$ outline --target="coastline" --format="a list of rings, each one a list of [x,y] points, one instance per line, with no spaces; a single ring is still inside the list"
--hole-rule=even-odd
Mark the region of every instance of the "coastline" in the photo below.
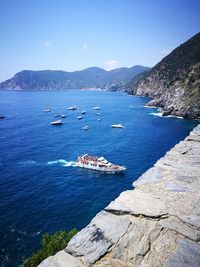
[[[52,266],[57,267],[76,267],[87,266],[110,267],[141,266],[156,267],[163,266],[167,267],[174,266],[178,267],[187,266],[187,262],[191,262],[189,266],[200,266],[200,198],[198,189],[200,184],[200,125],[197,125],[186,139],[179,143],[154,164],[154,166],[148,170],[133,183],[134,189],[123,192],[102,211],[96,215],[89,225],[72,238],[65,250],[59,252],[55,255],[48,258],[41,263],[39,267],[48,267]]]

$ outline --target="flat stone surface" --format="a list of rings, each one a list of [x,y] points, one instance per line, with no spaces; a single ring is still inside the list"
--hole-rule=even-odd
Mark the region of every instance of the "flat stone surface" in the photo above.
[[[120,196],[115,200],[108,205],[105,209],[108,211],[119,213],[119,214],[128,213],[136,215],[143,215],[151,217],[158,217],[163,215],[167,213],[165,205],[165,199],[160,196],[149,193],[144,192],[141,190],[136,189],[134,190],[126,191],[120,194]]]
[[[115,258],[127,263],[129,262],[137,266],[140,264],[143,258],[149,251],[153,242],[157,239],[159,235],[162,228],[158,223],[157,221],[149,221],[145,219],[140,219],[138,218],[132,222],[132,225],[129,230],[123,237],[115,248],[113,248],[113,258]]]
[[[200,239],[200,231],[195,228],[191,227],[191,226],[184,223],[177,219],[172,217],[167,220],[160,220],[159,223],[162,227],[172,230],[176,231],[178,233],[194,241],[199,241]]]
[[[40,264],[39,263],[38,267],[84,267],[84,265],[78,261],[79,260],[73,257],[69,254],[64,251],[59,251],[58,253],[53,256],[49,257]]]
[[[163,173],[161,168],[157,168],[153,167],[151,168],[147,171],[134,182],[133,181],[133,186],[135,187],[145,185],[143,184],[155,183],[160,182],[163,178]]]
[[[176,249],[167,259],[164,265],[164,267],[196,267],[200,266],[200,244],[187,240],[178,240]]]
[[[129,226],[130,222],[128,219],[114,215],[104,211],[102,211],[93,219],[89,225],[72,238],[67,247],[66,251],[76,256],[76,255],[80,256],[84,256],[88,263],[93,263],[106,253],[111,246],[119,240],[119,238],[123,236],[127,230]]]

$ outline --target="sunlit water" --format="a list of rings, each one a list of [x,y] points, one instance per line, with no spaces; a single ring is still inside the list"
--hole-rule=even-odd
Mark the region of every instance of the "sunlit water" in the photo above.
[[[93,217],[121,192],[132,188],[132,182],[151,166],[173,146],[187,135],[196,123],[182,119],[172,118],[165,118],[155,115],[160,114],[158,110],[143,107],[149,99],[141,97],[135,97],[120,93],[78,91],[24,92],[0,92],[0,114],[6,114],[6,119],[0,121],[0,256],[0,266],[17,266],[21,261],[22,256],[29,256],[34,249],[38,248],[41,235],[46,232],[52,233],[61,229],[69,230],[75,227],[80,229],[88,224]],[[106,157],[109,161],[128,167],[124,174],[105,174],[76,167],[77,156],[85,153]],[[64,125],[58,127],[50,125],[50,122],[59,119],[52,116],[55,114],[66,114],[67,118],[63,119]],[[123,123],[125,129],[112,129],[111,124]],[[76,111],[70,111],[66,108],[76,104],[80,109]],[[87,111],[82,120],[76,120],[82,110]],[[43,108],[52,108],[52,113],[44,113]],[[81,130],[84,125],[89,125],[88,131]],[[100,106],[100,111],[91,110],[96,106]],[[98,111],[102,115],[96,115]]]

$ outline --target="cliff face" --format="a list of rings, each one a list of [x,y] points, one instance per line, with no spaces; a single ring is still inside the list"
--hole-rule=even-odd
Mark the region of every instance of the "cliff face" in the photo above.
[[[81,267],[85,266],[104,267],[176,267],[195,267],[200,266],[200,196],[199,192],[200,182],[200,124],[190,134],[186,139],[178,144],[173,148],[150,169],[145,173],[133,184],[135,189],[124,192],[93,219],[89,225],[72,238],[65,250],[59,252],[54,256],[48,258],[41,263],[38,267]]]
[[[155,98],[148,105],[158,106],[162,108],[165,115],[171,114],[181,116],[192,119],[193,118],[200,118],[200,33],[199,33],[183,44],[178,47],[154,67],[145,75],[138,79],[135,83],[129,84],[129,93],[132,94],[149,96]]]

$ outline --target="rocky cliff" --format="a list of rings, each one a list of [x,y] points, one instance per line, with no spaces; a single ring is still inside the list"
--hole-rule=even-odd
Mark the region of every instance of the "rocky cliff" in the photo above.
[[[129,83],[129,88],[128,90],[130,94],[143,95],[153,97],[153,99],[148,105],[158,106],[162,108],[165,116],[171,114],[181,116],[192,119],[195,118],[200,118],[200,32],[193,37],[178,47],[174,50],[160,62],[147,73],[131,83]]]
[[[133,185],[135,189],[123,192],[91,221],[89,225],[72,238],[65,250],[59,252],[54,256],[48,258],[41,263],[39,267],[84,267],[88,266],[101,267],[159,267],[163,266],[168,267],[195,267],[200,266],[200,196],[199,192],[200,184],[200,124],[190,134],[186,139],[178,144],[173,148],[150,169],[139,178]]]

